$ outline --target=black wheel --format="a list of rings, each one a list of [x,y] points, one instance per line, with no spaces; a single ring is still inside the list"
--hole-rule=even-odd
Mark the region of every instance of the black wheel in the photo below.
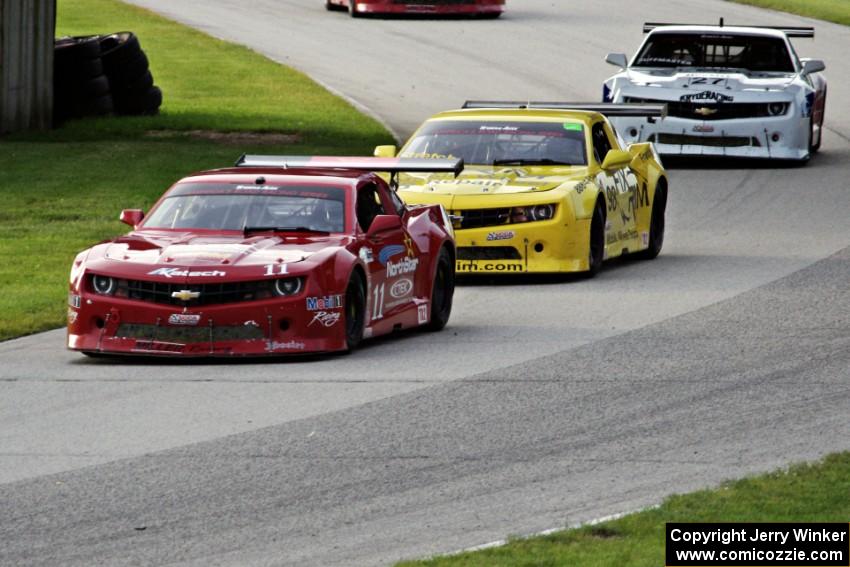
[[[101,75],[83,83],[75,90],[75,94],[81,99],[89,99],[102,97],[110,93],[109,82],[105,75]]]
[[[76,36],[56,39],[54,43],[54,59],[63,64],[88,59],[98,58],[102,54],[97,36]]]
[[[99,56],[95,58],[65,61],[54,59],[54,83],[62,85],[70,84],[74,84],[98,77],[104,74],[104,70],[102,62]]]
[[[809,145],[811,154],[818,152],[821,146],[822,139],[823,133],[823,116],[825,113],[826,91],[824,93],[824,109],[820,125],[818,138],[816,144],[814,141],[814,119],[811,120],[810,133],[810,143]]]
[[[149,62],[147,56],[142,52],[118,66],[112,66],[104,65],[105,73],[109,79],[112,90],[120,90],[124,88],[129,84],[142,79],[149,70]]]
[[[602,266],[604,258],[605,240],[605,206],[604,199],[599,199],[595,207],[591,223],[589,239],[589,269],[583,274],[587,277],[593,277],[598,273]]]
[[[361,279],[356,273],[351,276],[346,290],[344,310],[345,316],[346,345],[348,350],[353,350],[359,345],[363,337],[365,306],[365,290]]]
[[[132,95],[138,95],[146,92],[154,86],[154,81],[150,71],[146,71],[143,75],[120,86],[112,85],[114,97],[124,97]]]
[[[361,16],[361,15],[357,10],[357,0],[349,0],[349,13],[351,17],[356,18]]]
[[[77,116],[101,116],[111,114],[114,110],[114,105],[112,97],[110,94],[106,94],[106,95],[86,101],[78,106],[79,111]]]
[[[455,286],[455,266],[449,253],[446,248],[442,248],[438,257],[436,271],[432,288],[431,301],[431,312],[430,319],[426,327],[430,331],[439,331],[445,327],[450,317]]]
[[[114,95],[115,109],[118,114],[127,115],[146,115],[155,114],[161,105],[162,101],[162,92],[158,87],[154,86],[144,92],[138,93],[133,92]]]
[[[109,35],[100,36],[99,39],[101,54],[104,64],[108,69],[119,68],[124,64],[138,57],[142,50],[137,37],[131,32],[120,32]]]
[[[326,10],[331,11],[337,11],[342,9],[342,7],[336,4],[333,4],[330,0],[326,0],[325,5]]]
[[[643,259],[655,259],[659,254],[663,246],[665,229],[665,217],[667,197],[666,187],[662,186],[658,186],[653,200],[648,241],[648,248],[639,253],[639,257]]]

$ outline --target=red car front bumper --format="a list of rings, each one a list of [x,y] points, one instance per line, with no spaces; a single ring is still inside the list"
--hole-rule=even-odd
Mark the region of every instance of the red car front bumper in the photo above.
[[[303,293],[291,298],[281,298],[184,309],[178,306],[150,303],[86,293],[79,295],[72,292],[68,316],[68,349],[86,352],[144,356],[217,357],[300,354],[346,350],[345,325],[340,296],[334,295],[327,308],[314,297],[309,298]]]
[[[435,14],[448,15],[452,14],[463,15],[488,14],[492,15],[502,13],[504,9],[504,0],[498,0],[490,2],[458,3],[451,3],[436,1],[432,3],[399,3],[388,1],[369,1],[357,0],[357,13],[370,14]]]

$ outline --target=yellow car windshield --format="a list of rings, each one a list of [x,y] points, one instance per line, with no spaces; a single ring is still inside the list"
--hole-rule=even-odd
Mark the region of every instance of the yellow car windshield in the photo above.
[[[421,128],[401,151],[400,157],[462,158],[466,164],[489,165],[563,165],[582,166],[587,165],[587,151],[583,125],[573,122],[469,121],[450,121],[436,120],[428,122]]]

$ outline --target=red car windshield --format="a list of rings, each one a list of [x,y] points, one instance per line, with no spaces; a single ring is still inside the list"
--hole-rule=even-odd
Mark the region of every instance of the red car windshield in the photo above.
[[[784,41],[780,38],[746,35],[707,34],[687,33],[654,33],[643,46],[633,65],[638,67],[743,69],[760,72],[778,72],[789,73],[794,72],[794,64]]]
[[[587,165],[587,155],[584,128],[579,122],[568,122],[456,121],[435,120],[428,122],[421,128],[401,151],[400,157],[463,158],[466,164],[493,165]]]
[[[257,229],[261,228],[297,231],[343,232],[345,228],[345,190],[341,188],[313,187],[280,187],[267,185],[191,183],[177,185],[150,214],[142,225],[146,228],[233,230]]]

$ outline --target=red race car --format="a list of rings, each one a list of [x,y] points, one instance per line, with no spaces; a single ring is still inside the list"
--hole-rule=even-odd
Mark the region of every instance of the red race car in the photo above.
[[[453,15],[475,15],[483,17],[499,17],[504,10],[505,0],[326,0],[325,5],[328,10],[347,10],[352,17],[357,17],[369,14],[398,14]]]
[[[120,219],[135,228],[131,233],[82,251],[73,262],[70,277],[67,348],[89,354],[204,356],[270,355],[351,350],[363,339],[413,327],[444,328],[450,316],[454,286],[455,246],[451,222],[442,206],[406,206],[391,188],[399,172],[461,172],[462,160],[257,156],[242,156],[234,168],[202,172],[180,180],[165,193],[146,217],[140,209],[123,210]],[[390,186],[373,171],[390,172]]]

